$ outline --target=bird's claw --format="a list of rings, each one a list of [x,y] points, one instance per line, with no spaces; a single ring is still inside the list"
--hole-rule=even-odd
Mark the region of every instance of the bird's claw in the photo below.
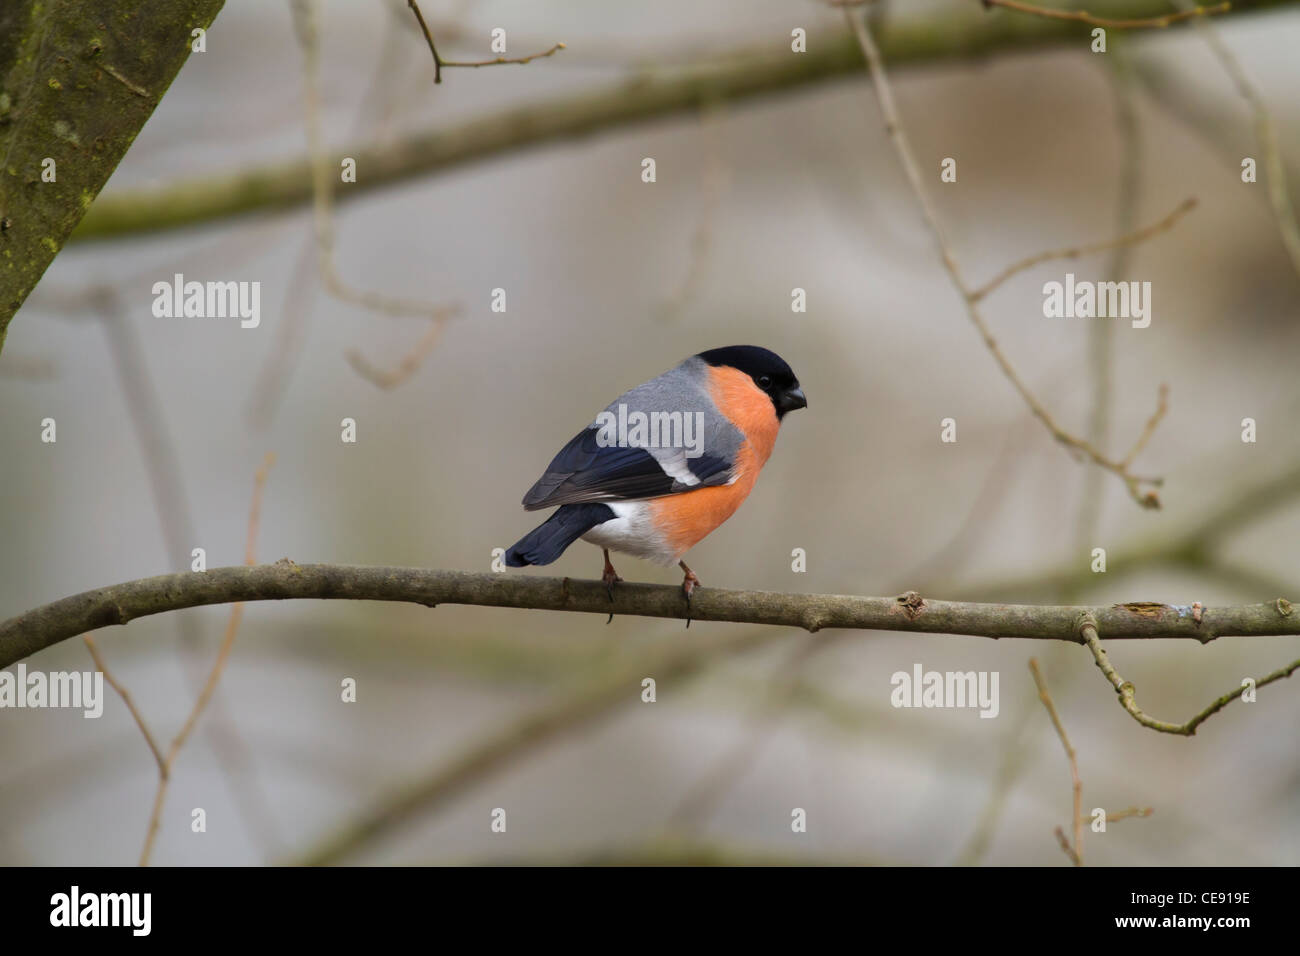
[[[694,590],[702,585],[698,577],[690,570],[686,569],[685,576],[682,585],[682,590],[686,601],[687,611],[686,627],[689,628],[691,621],[690,615],[692,594]]]
[[[614,585],[624,580],[617,574],[610,561],[607,549],[604,553],[605,557],[605,564],[602,575],[602,582],[604,585],[610,602],[613,603],[614,599]],[[612,622],[614,616],[612,610],[607,620],[607,625]]]

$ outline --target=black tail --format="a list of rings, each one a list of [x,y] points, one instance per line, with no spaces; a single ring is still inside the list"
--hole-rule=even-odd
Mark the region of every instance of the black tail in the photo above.
[[[615,517],[614,511],[605,504],[596,503],[562,505],[542,524],[526,535],[506,552],[505,561],[508,566],[544,565],[552,563],[578,538],[592,528]]]

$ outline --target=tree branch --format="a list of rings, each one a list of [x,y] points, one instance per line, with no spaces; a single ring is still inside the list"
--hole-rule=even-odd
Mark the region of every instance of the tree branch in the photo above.
[[[1116,690],[1121,706],[1141,725],[1160,732],[1185,736],[1194,736],[1199,725],[1242,695],[1241,685],[1215,699],[1211,704],[1184,723],[1176,724],[1152,718],[1136,704],[1134,685],[1120,676],[1109,660],[1100,640],[1097,622],[1084,614],[1079,625],[1080,633],[1093,655],[1099,669]],[[1255,689],[1289,677],[1300,668],[1299,659],[1257,680]],[[1290,617],[1296,616],[1290,603],[1278,598],[1277,611],[1279,615]]]
[[[1077,754],[1069,739],[1036,659],[1030,658],[1029,667],[1034,680],[1039,698],[1046,708],[1066,754],[1071,773],[1073,804],[1072,844],[1059,827],[1056,834],[1064,852],[1076,866],[1083,866],[1082,831],[1083,824],[1082,807],[1082,784],[1078,769]]]
[[[191,51],[191,30],[209,27],[225,0],[119,0],[108,15],[98,3],[7,0],[0,6],[0,350],[12,318],[67,240],[153,111]]]
[[[286,557],[272,565],[223,567],[202,572],[183,572],[135,580],[74,595],[34,609],[0,624],[0,667],[6,667],[60,641],[101,628],[168,611],[223,603],[296,599],[395,601],[428,605],[453,604],[685,619],[688,612],[679,586],[621,583],[611,599],[599,581],[410,568],[319,564],[297,565]],[[893,598],[732,590],[705,587],[692,596],[691,619],[799,627],[812,632],[827,627],[1085,642],[1078,625],[1081,615],[1090,613],[1109,639],[1181,638],[1207,643],[1221,636],[1300,635],[1300,616],[1286,600],[1246,606],[1203,608],[1195,620],[1193,608],[1150,603],[1089,607],[965,603],[924,599],[914,591]]]
[[[421,130],[393,143],[356,142],[331,152],[334,166],[343,155],[353,157],[365,172],[338,199],[353,198],[375,188],[560,139],[597,133],[723,102],[801,89],[810,84],[861,74],[863,60],[852,32],[827,30],[804,54],[793,54],[788,47],[757,49],[751,46],[720,51],[705,63],[683,69],[656,69],[636,74],[590,93],[571,94],[486,115],[457,126]],[[191,178],[160,187],[132,189],[99,198],[73,236],[77,239],[103,238],[199,224],[234,215],[287,208],[311,201],[311,161],[305,156],[289,162],[247,169],[233,174]],[[1036,49],[1081,41],[1079,23],[1027,16],[990,16],[973,4],[925,18],[893,19],[879,37],[881,51],[894,67],[927,62],[958,62],[1016,49]],[[1107,0],[1092,6],[1135,17],[1167,14],[1166,0]],[[1254,11],[1293,5],[1297,0],[1261,0],[1249,10],[1229,13],[1231,20]]]
[[[1172,212],[1159,222],[1112,239],[1060,249],[1045,251],[1027,257],[1007,267],[983,285],[970,291],[971,300],[978,302],[1015,275],[1045,262],[1063,259],[1075,259],[1098,252],[1135,245],[1169,229],[1182,217],[1197,206],[1196,197],[1189,197],[1181,202]]]
[[[923,220],[932,234],[941,260],[956,291],[961,295],[968,317],[1005,376],[1033,413],[1057,441],[1120,478],[1134,501],[1144,508],[1160,508],[1160,500],[1154,488],[1162,483],[1162,479],[1140,476],[1130,471],[1128,464],[1150,437],[1145,431],[1128,459],[1117,461],[1086,440],[1065,429],[1029,388],[997,341],[979,308],[979,293],[964,278],[933,201],[925,187],[920,167],[903,126],[884,66],[884,59],[868,25],[868,18],[856,15],[846,7],[844,14],[862,49],[886,132],[895,148],[907,179],[921,210]],[[1162,385],[1158,410],[1150,419],[1148,429],[1153,429],[1164,416],[1166,391]]]
[[[1210,7],[1190,6],[1181,12],[1141,18],[1111,18],[1098,16],[1084,10],[1063,10],[1015,0],[981,0],[986,7],[997,6],[1023,13],[1060,20],[1068,20],[1104,28],[1127,29],[1161,29],[1190,18],[1215,15],[1225,13],[1232,7],[1228,2],[1219,3]]]
[[[139,861],[141,868],[149,864],[161,822],[173,766],[178,755],[192,734],[200,718],[211,699],[223,674],[242,620],[244,607],[242,603],[235,603],[231,608],[226,630],[215,660],[208,674],[207,679],[181,729],[173,739],[160,770],[155,796]],[[255,476],[253,498],[249,516],[246,544],[246,564],[254,567],[256,539],[260,521],[263,494],[269,471],[274,462],[274,455],[268,452]],[[152,735],[147,732],[141,719],[137,715],[137,720],[151,748],[157,751]],[[126,701],[125,690],[118,688]]]
[[[441,69],[453,67],[476,68],[495,65],[514,64],[520,65],[527,64],[534,60],[551,56],[555,53],[566,48],[564,43],[556,43],[546,51],[516,58],[498,57],[487,60],[466,62],[445,61],[437,51],[434,39],[416,0],[407,0],[408,6],[413,12],[434,60],[435,72],[434,82],[441,84]]]

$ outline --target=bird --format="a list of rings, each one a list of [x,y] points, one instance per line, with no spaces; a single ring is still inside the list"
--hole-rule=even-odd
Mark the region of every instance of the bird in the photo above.
[[[615,585],[623,580],[611,564],[610,551],[625,553],[667,566],[677,563],[684,574],[682,586],[689,618],[691,595],[702,584],[682,556],[730,517],[750,493],[771,452],[784,415],[808,405],[801,384],[786,361],[765,347],[741,345],[704,350],[655,378],[624,392],[560,450],[522,499],[524,510],[558,509],[505,552],[506,566],[549,565],[579,538],[602,548],[605,563],[601,578],[612,603]]]

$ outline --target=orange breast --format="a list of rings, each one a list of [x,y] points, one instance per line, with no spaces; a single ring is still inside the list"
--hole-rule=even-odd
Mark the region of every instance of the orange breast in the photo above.
[[[739,477],[730,485],[703,488],[649,501],[653,522],[668,544],[680,555],[691,548],[731,516],[752,490],[760,470],[771,455],[779,425],[771,399],[757,387],[749,376],[733,368],[711,367],[709,389],[715,405],[746,437],[736,456],[735,471]]]

